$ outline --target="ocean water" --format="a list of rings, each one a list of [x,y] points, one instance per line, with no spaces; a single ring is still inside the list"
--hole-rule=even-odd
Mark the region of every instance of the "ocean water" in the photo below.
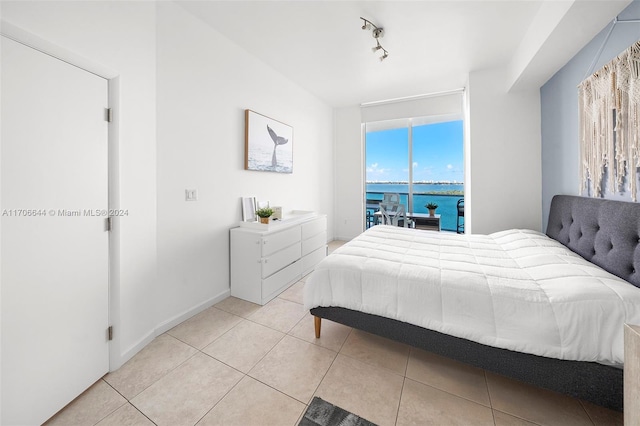
[[[284,173],[293,173],[293,164],[292,151],[281,146],[276,146],[272,145],[267,147],[260,146],[252,147],[249,152],[248,161],[249,170],[270,171],[274,171]],[[276,164],[275,166],[273,165],[274,159]]]
[[[459,199],[463,198],[463,195],[429,194],[431,192],[439,192],[458,191],[463,192],[464,188],[464,184],[414,184],[413,187],[414,192],[413,197],[413,213],[428,213],[428,209],[424,206],[431,201],[439,205],[435,212],[441,215],[441,226],[443,230],[456,231],[457,223],[457,204]],[[366,183],[367,199],[376,200],[382,200],[385,192],[399,193],[402,204],[408,205],[408,184],[382,184]]]

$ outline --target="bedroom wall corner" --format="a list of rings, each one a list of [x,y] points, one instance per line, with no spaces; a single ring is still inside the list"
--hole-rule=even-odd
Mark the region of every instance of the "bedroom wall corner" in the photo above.
[[[348,241],[361,233],[364,227],[364,212],[363,208],[364,188],[364,166],[361,116],[361,110],[359,106],[338,108],[334,109],[335,137],[335,202],[336,210],[335,231],[336,239]]]
[[[157,183],[158,289],[159,297],[156,314],[159,333],[229,295],[229,230],[241,220],[241,197],[253,196],[289,211],[295,209],[312,210],[328,214],[328,240],[333,239],[334,219],[334,132],[332,108],[241,48],[175,2],[159,2],[157,6],[157,102],[158,142]],[[244,170],[244,109],[250,109],[293,126],[293,174]],[[185,189],[197,189],[198,201],[185,201]]]
[[[468,79],[469,131],[469,180],[466,184],[469,189],[467,200],[472,210],[467,219],[474,233],[485,234],[512,228],[524,228],[541,230],[541,170],[540,147],[540,103],[538,90],[506,92],[506,69],[496,68],[471,72]]]
[[[579,175],[578,95],[577,85],[586,77],[593,63],[592,71],[595,72],[640,38],[640,23],[620,23],[616,24],[605,45],[603,43],[612,24],[608,25],[545,83],[540,89],[541,105],[542,151],[542,209],[543,225],[546,230],[551,200],[555,194],[578,195],[580,186]],[[621,20],[640,20],[640,0],[635,0],[617,16]],[[605,194],[605,198],[626,201],[631,201],[630,193],[620,194]],[[597,53],[602,46],[602,52]]]

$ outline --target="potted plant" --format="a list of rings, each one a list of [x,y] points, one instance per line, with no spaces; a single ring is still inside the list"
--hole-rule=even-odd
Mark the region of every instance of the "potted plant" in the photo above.
[[[436,216],[435,215],[435,210],[437,209],[438,205],[438,204],[433,202],[430,202],[424,206],[429,210],[429,215],[432,217]]]
[[[270,216],[272,215],[274,211],[269,207],[265,207],[257,210],[256,213],[260,218],[260,222],[268,225]]]

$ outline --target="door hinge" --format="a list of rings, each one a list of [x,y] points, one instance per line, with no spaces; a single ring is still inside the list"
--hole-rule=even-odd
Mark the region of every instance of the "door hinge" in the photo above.
[[[105,111],[105,120],[108,122],[112,122],[112,108],[106,108]]]
[[[113,326],[109,326],[107,330],[108,339],[109,341],[113,340]]]
[[[105,230],[107,231],[111,231],[113,227],[113,222],[112,217],[107,217],[109,218],[105,218]]]

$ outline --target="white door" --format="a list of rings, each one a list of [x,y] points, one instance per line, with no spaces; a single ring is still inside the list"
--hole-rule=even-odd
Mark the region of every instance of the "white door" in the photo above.
[[[2,425],[41,424],[108,371],[108,240],[103,213],[108,207],[107,126],[105,119],[108,89],[107,80],[6,38],[1,38],[1,146],[0,157],[1,179],[1,261]]]

